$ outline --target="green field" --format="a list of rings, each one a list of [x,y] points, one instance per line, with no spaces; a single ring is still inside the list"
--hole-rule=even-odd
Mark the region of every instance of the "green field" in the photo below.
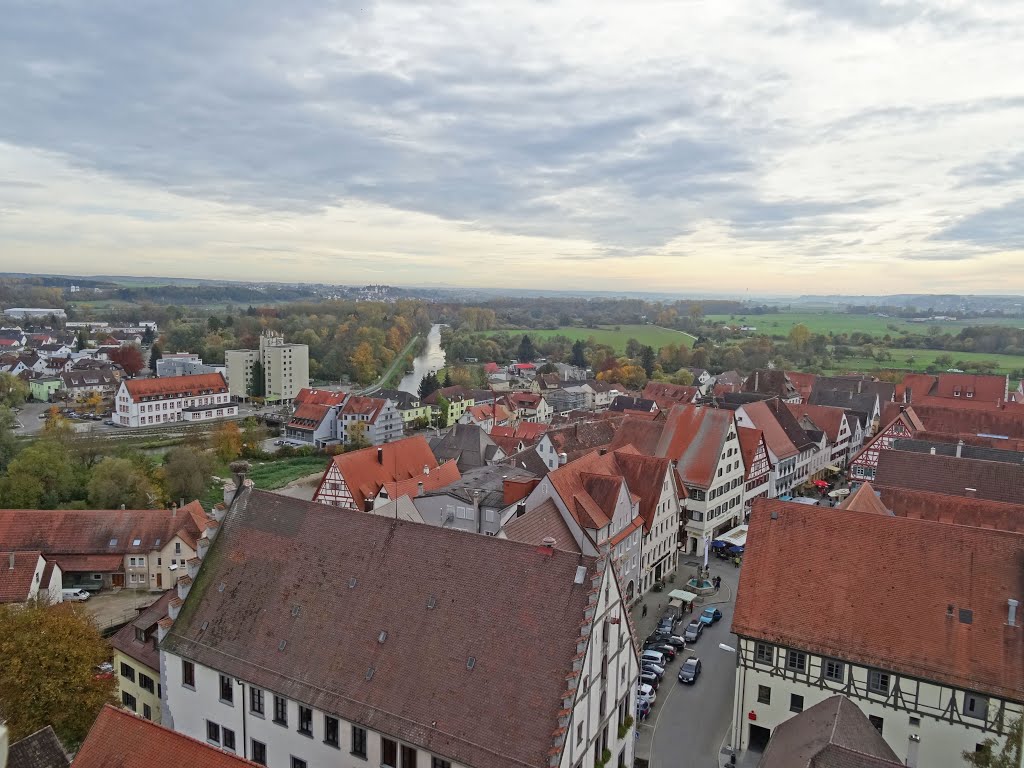
[[[1024,321],[1011,319],[979,319],[917,323],[901,319],[842,313],[806,313],[795,312],[758,315],[708,315],[706,319],[724,323],[731,326],[748,325],[758,328],[756,333],[782,338],[787,336],[793,326],[803,323],[812,333],[835,334],[861,332],[879,336],[908,333],[925,334],[932,325],[942,328],[946,332],[954,333],[965,327],[971,326],[997,324],[1012,327],[1024,327]]]
[[[890,349],[891,360],[878,361],[868,357],[853,357],[837,360],[833,371],[863,371],[896,369],[903,370],[924,371],[929,368],[937,367],[934,363],[935,359],[943,355],[949,355],[954,362],[953,367],[959,367],[958,362],[977,362],[988,361],[996,363],[999,367],[993,372],[1003,374],[1010,374],[1024,369],[1024,356],[917,349]],[[913,363],[907,363],[907,358],[913,358]]]
[[[261,490],[273,490],[281,488],[291,482],[315,473],[322,473],[330,463],[330,458],[322,454],[316,455],[285,458],[272,461],[252,461],[249,476],[255,487]],[[203,499],[204,506],[210,507],[222,499],[222,483],[213,482]],[[221,466],[216,474],[223,479],[231,476],[226,466]]]
[[[618,352],[623,353],[629,339],[633,338],[642,344],[651,346],[656,350],[669,344],[692,346],[695,338],[681,332],[650,325],[623,325],[619,326],[605,326],[597,328],[565,327],[554,329],[499,329],[503,332],[513,335],[529,335],[532,340],[540,340],[556,336],[564,336],[574,340],[586,340],[592,336],[598,343],[610,345]]]

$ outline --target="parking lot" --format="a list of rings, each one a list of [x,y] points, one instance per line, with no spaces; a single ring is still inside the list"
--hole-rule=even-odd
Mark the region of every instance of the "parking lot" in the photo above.
[[[722,618],[712,626],[705,628],[697,642],[690,645],[668,664],[665,675],[658,688],[656,701],[648,718],[638,725],[637,757],[649,760],[649,768],[721,768],[728,760],[721,750],[731,725],[736,661],[734,654],[719,648],[720,643],[736,648],[736,639],[730,630],[740,570],[727,561],[710,558],[710,576],[720,576],[722,580],[720,591],[699,604],[677,624],[676,634],[681,634],[690,620],[697,617],[705,606],[714,606],[722,612]],[[640,642],[653,632],[668,602],[668,591],[684,588],[685,580],[696,572],[699,563],[696,556],[682,557],[675,579],[663,593],[650,593],[634,607],[633,615]],[[693,685],[681,684],[677,679],[680,666],[690,655],[701,659],[702,672]],[[647,615],[642,616],[645,602],[648,608]]]

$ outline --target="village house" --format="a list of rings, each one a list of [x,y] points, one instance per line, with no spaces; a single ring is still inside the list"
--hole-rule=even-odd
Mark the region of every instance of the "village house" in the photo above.
[[[776,398],[785,403],[799,403],[803,401],[802,395],[784,370],[776,369],[758,369],[751,373],[745,381],[743,391],[752,394],[759,394]]]
[[[876,474],[880,452],[891,450],[894,440],[911,437],[924,427],[912,406],[899,406],[893,418],[879,429],[850,460],[848,476],[851,482],[873,481]]]
[[[617,427],[622,422],[620,418],[576,423],[550,429],[544,432],[536,446],[536,451],[550,471],[561,465],[575,460],[590,452],[610,446],[614,439]]]
[[[433,392],[423,399],[423,402],[432,408],[431,418],[438,428],[444,429],[452,426],[462,418],[468,409],[475,405],[475,401],[469,390],[459,385],[444,387]],[[448,403],[447,414],[447,419],[443,419],[439,402],[439,398],[443,398]]]
[[[62,601],[62,572],[54,559],[46,559],[40,550],[7,551],[0,548],[0,604],[21,603],[37,600],[53,604]],[[0,539],[5,545],[7,541]]]
[[[114,421],[119,425],[133,427],[179,421],[194,422],[237,416],[239,408],[231,400],[224,378],[219,374],[204,374],[191,376],[123,380],[117,392],[115,403]]]
[[[346,754],[369,765],[493,768],[571,768],[587,760],[632,766],[638,650],[609,555],[586,555],[318,505],[242,486],[210,554],[201,563],[197,580],[182,588],[184,603],[160,642],[164,689],[163,723],[186,735],[224,747],[240,755],[269,766],[330,765]],[[325,563],[336,577],[330,589],[308,563]],[[451,691],[485,691],[485,696],[451,695]],[[344,530],[344,536],[324,536],[331,529]],[[324,642],[323,627],[330,627],[331,642]]]
[[[297,393],[293,401],[295,409],[285,427],[284,434],[286,438],[312,444],[318,448],[341,443],[343,439],[343,432],[340,427],[339,413],[347,397],[345,392],[304,388]]]
[[[489,433],[495,426],[508,427],[513,416],[503,403],[490,403],[488,404],[477,404],[467,409],[458,423],[478,426]]]
[[[801,712],[839,693],[849,697],[863,712],[903,763],[909,766],[947,765],[951,756],[975,751],[987,737],[1001,743],[1012,720],[1021,716],[1024,705],[1024,655],[1019,608],[1020,563],[1024,557],[1024,535],[847,509],[812,507],[773,499],[755,503],[749,527],[749,540],[758,542],[745,553],[732,627],[738,637],[732,744],[740,751],[762,749],[779,726]],[[907,621],[878,621],[878,616],[907,617]],[[856,546],[836,546],[836,542],[856,542]]]
[[[393,500],[403,496],[415,496],[422,485],[422,490],[435,490],[459,479],[460,473],[454,461],[438,462],[424,437],[414,436],[383,445],[362,449],[334,456],[321,481],[313,498],[314,502],[357,511],[371,510],[376,500]]]
[[[762,430],[738,425],[737,430],[743,463],[745,469],[743,502],[744,522],[749,516],[753,500],[759,498],[768,498],[771,490],[771,473],[772,467],[769,450]]]
[[[429,443],[431,450],[440,463],[450,459],[455,461],[460,471],[464,473],[470,469],[499,463],[505,459],[506,455],[484,430],[477,426],[468,424],[456,424],[445,434],[430,438]]]
[[[528,422],[545,424],[550,423],[553,411],[542,395],[530,392],[514,392],[506,395],[505,402],[517,422]]]
[[[562,389],[568,392],[581,392],[585,399],[584,409],[589,410],[599,411],[607,409],[614,397],[625,393],[620,385],[589,379],[581,382],[571,383],[565,383]]]
[[[71,370],[59,374],[61,395],[71,402],[82,402],[95,394],[104,399],[111,398],[117,390],[121,380],[112,369],[101,370]]]
[[[812,392],[809,404],[843,409],[852,412],[858,416],[866,434],[872,435],[879,429],[882,404],[877,393],[872,391],[867,391],[859,393],[840,389],[831,390],[815,388]]]
[[[528,495],[539,482],[534,474],[524,469],[502,466],[480,466],[466,470],[458,480],[432,491],[419,490],[411,500],[420,520],[424,523],[488,535],[496,535],[500,531],[502,512]]]
[[[1024,498],[1024,473],[1017,453],[998,461],[974,459],[960,456],[899,450],[891,449],[880,454],[873,484],[876,489],[889,487],[925,491],[966,498],[977,498],[1008,503],[1020,503]]]
[[[770,498],[786,494],[810,479],[819,454],[823,447],[820,436],[815,440],[801,427],[782,401],[774,399],[745,403],[735,410],[738,425],[760,429],[764,435],[773,469],[772,473]]]
[[[391,401],[395,406],[402,419],[404,425],[410,428],[417,422],[429,423],[431,412],[430,405],[422,402],[419,395],[395,389],[380,389],[375,392],[375,396]]]
[[[159,723],[161,715],[162,679],[160,672],[159,652],[157,647],[159,622],[167,618],[171,600],[177,599],[177,591],[169,589],[149,606],[140,610],[138,616],[126,624],[109,639],[114,652],[113,661],[114,672],[118,690],[117,695],[122,707],[149,720]]]
[[[360,439],[374,446],[401,440],[404,434],[404,423],[393,402],[379,398],[349,395],[340,410],[339,419],[339,430],[343,443],[347,445]]]
[[[217,525],[205,512],[197,500],[179,508],[146,510],[0,510],[0,543],[17,551],[38,551],[48,561],[55,561],[62,576],[63,587],[78,587],[93,591],[110,587],[160,591],[171,587]]]
[[[859,426],[859,420],[840,408],[814,405],[807,403],[796,405],[787,405],[789,411],[805,431],[816,431],[823,432],[827,439],[826,448],[817,454],[817,461],[811,472],[811,477],[820,476],[826,469],[836,473],[845,467],[852,452],[859,449],[861,445],[851,446],[855,432],[864,433],[859,429],[855,429],[854,425]]]

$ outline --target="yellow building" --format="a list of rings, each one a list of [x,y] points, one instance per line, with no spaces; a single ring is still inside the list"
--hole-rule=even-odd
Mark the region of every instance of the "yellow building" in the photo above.
[[[153,604],[140,612],[137,618],[120,629],[110,640],[114,650],[113,673],[117,682],[117,695],[120,706],[157,723],[161,720],[161,696],[159,652],[157,648],[158,636],[157,630],[159,622],[168,616],[168,603],[177,594],[173,589],[162,594]]]

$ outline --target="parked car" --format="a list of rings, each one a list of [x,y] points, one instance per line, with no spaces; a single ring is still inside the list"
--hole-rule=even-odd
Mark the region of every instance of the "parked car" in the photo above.
[[[674,660],[677,654],[676,648],[668,644],[657,644],[650,647],[650,650],[654,650],[660,652],[665,655],[666,659],[670,662]]]
[[[113,664],[109,662],[103,662],[95,667],[94,679],[98,680],[105,679],[112,679],[114,676],[113,672],[114,670]]]
[[[76,602],[85,601],[90,598],[90,593],[84,589],[80,588],[64,588],[62,591],[62,600],[66,602]]]
[[[679,671],[678,676],[679,682],[687,684],[694,684],[700,674],[702,665],[700,659],[696,657],[690,657],[684,662]]]
[[[692,644],[698,640],[702,633],[704,625],[700,620],[693,620],[688,624],[684,633],[684,637],[687,642]]]
[[[647,701],[651,706],[656,702],[656,692],[652,686],[645,684],[639,684],[637,690],[637,699]]]
[[[646,672],[642,671],[639,677],[639,683],[650,685],[656,690],[659,688],[660,678],[652,672]]]
[[[710,605],[703,610],[700,616],[700,622],[708,626],[712,625],[722,619],[722,614],[720,610]]]
[[[658,631],[671,633],[674,628],[676,620],[674,617],[666,616],[659,619]]]
[[[654,650],[645,650],[642,655],[641,660],[642,662],[649,661],[663,667],[665,666],[666,660],[664,653]]]
[[[665,672],[665,667],[658,665],[653,662],[644,662],[641,666],[641,671],[646,672],[648,671],[656,675],[660,679],[662,678]]]

